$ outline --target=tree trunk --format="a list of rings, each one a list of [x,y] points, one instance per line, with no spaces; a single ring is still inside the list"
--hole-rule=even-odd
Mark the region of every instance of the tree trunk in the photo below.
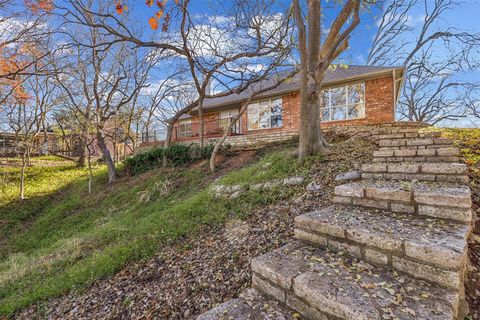
[[[108,183],[111,184],[115,182],[117,177],[116,171],[115,169],[115,165],[112,159],[111,154],[106,144],[105,139],[103,135],[99,130],[97,133],[97,143],[102,153],[102,155],[107,166],[108,172]]]
[[[231,131],[231,129],[232,125],[230,124],[227,129],[222,136],[216,143],[213,148],[212,153],[210,157],[209,164],[210,168],[210,172],[213,173],[216,171],[216,167],[215,160],[216,156],[222,145]]]
[[[27,141],[26,154],[26,166],[30,167],[31,165],[30,161],[31,157],[30,152],[31,154],[30,147],[28,147],[28,143]]]
[[[92,190],[92,181],[93,175],[91,163],[91,157],[90,150],[88,150],[87,161],[89,174],[88,187],[88,194],[91,194]]]
[[[322,84],[318,84],[312,79],[306,87],[306,92],[302,94],[300,114],[300,131],[298,157],[300,162],[303,162],[308,155],[324,155],[328,154],[328,148],[327,146],[321,130],[320,117],[320,106],[321,96],[319,88]]]
[[[321,88],[325,73],[332,62],[344,51],[348,48],[351,33],[360,22],[359,14],[360,0],[351,0],[345,1],[343,7],[333,22],[322,45],[321,40],[322,35],[321,26],[322,9],[320,0],[307,1],[308,11],[308,17],[304,18],[299,0],[293,0],[293,12],[298,30],[298,46],[301,63],[301,97],[300,120],[300,136],[298,154],[299,161],[303,162],[307,156],[317,154],[323,155],[328,153],[328,146],[321,132],[320,108],[322,103]]]
[[[203,148],[204,144],[204,123],[203,104],[203,99],[201,98],[200,97],[198,105],[199,123],[200,121],[199,128],[199,133],[200,143],[200,147]]]
[[[84,137],[81,137],[81,140],[79,145],[80,149],[80,153],[77,164],[78,167],[84,167],[85,165],[86,160],[85,151],[86,150],[85,145],[83,141]]]
[[[87,151],[86,141],[88,137],[88,131],[86,128],[82,128],[81,130],[80,137],[80,146],[79,144],[80,149],[80,153],[78,161],[78,166],[80,167],[84,167],[86,163],[86,151]]]
[[[167,124],[167,134],[164,143],[163,147],[164,149],[170,146],[171,140],[172,140],[174,125],[175,122],[173,122]],[[166,156],[164,154],[163,156],[162,163],[162,167],[166,167],[168,164],[168,160]],[[176,122],[176,119],[175,120]]]
[[[24,200],[25,198],[24,194],[25,182],[25,176],[26,160],[26,151],[25,148],[22,154],[22,163],[20,177],[20,188],[19,192],[20,200]]]

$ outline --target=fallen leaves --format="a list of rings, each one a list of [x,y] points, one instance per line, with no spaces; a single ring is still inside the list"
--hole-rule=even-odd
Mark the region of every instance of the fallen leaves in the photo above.
[[[112,277],[97,281],[83,292],[72,292],[65,296],[51,300],[40,307],[32,306],[15,316],[19,319],[30,319],[38,317],[61,318],[66,320],[84,318],[107,319],[117,318],[128,319],[137,318],[190,319],[218,304],[236,296],[251,284],[250,259],[279,247],[293,237],[293,225],[294,217],[304,212],[329,205],[329,199],[333,192],[338,167],[352,169],[371,158],[371,144],[358,141],[347,144],[335,146],[335,152],[328,157],[331,161],[319,163],[312,169],[310,177],[322,185],[322,190],[313,196],[305,194],[300,202],[286,202],[253,211],[244,221],[248,227],[248,231],[227,232],[225,226],[204,228],[191,238],[184,239],[179,243],[160,248],[156,256],[137,264],[131,264]],[[360,284],[366,276],[361,276],[352,273],[355,281],[365,288],[375,289],[375,283]],[[364,272],[371,275],[370,266],[358,263],[353,271]],[[155,189],[155,195],[170,188],[159,184]],[[226,240],[227,233],[233,237],[237,235],[243,237],[241,241]],[[312,263],[322,262],[322,258],[312,256]],[[333,265],[338,271],[340,265]]]

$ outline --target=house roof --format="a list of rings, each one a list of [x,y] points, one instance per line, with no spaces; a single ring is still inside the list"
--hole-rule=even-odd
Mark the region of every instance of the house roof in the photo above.
[[[333,69],[328,69],[325,76],[323,84],[324,87],[344,82],[353,81],[359,79],[373,78],[385,75],[390,74],[395,70],[400,71],[399,78],[402,77],[404,67],[396,66],[389,67],[377,66],[350,65],[346,68],[340,67]],[[244,91],[238,94],[234,93],[226,96],[214,98],[206,99],[203,104],[204,110],[209,109],[220,109],[239,104],[239,103],[247,100],[252,91],[267,87],[275,83],[276,78],[269,78],[253,85]],[[258,98],[264,98],[287,93],[298,91],[300,90],[299,74],[296,74],[292,80],[287,80],[275,88],[264,93],[258,96]]]

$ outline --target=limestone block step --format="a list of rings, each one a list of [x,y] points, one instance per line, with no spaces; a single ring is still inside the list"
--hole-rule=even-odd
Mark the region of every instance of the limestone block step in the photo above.
[[[433,132],[435,131],[427,132],[419,132],[417,128],[417,130],[408,129],[410,130],[400,129],[399,131],[395,132],[391,132],[383,134],[377,136],[375,137],[379,140],[398,139],[403,139],[424,138],[440,138],[441,136],[441,132]]]
[[[460,161],[460,157],[456,156],[430,156],[432,157],[425,156],[403,157],[393,156],[395,157],[375,157],[373,158],[373,162],[392,162],[396,163],[401,162],[453,162],[457,163]]]
[[[453,140],[444,138],[432,138],[426,137],[422,138],[418,137],[419,138],[401,138],[379,139],[377,142],[380,147],[396,147],[409,146],[416,147],[423,146],[423,147],[435,145],[440,146],[446,147],[445,146],[453,145]]]
[[[418,148],[418,147],[407,149],[399,149],[399,147],[385,147],[375,151],[374,152],[374,162],[448,162],[459,162],[459,149],[455,147],[424,148]]]
[[[414,214],[446,219],[468,222],[471,220],[471,192],[468,186],[461,184],[452,183],[428,182],[424,181],[420,182],[375,180],[362,180],[356,182],[340,185],[335,187],[335,196],[333,200],[334,203],[346,204],[388,210],[395,212]]]
[[[334,205],[324,209],[300,215],[295,220],[295,234],[297,239],[336,251],[345,251],[351,255],[377,265],[387,265],[392,268],[402,271],[416,277],[450,288],[459,288],[464,271],[467,254],[467,243],[470,227],[465,224],[455,223],[433,218],[426,219],[404,214],[394,214],[380,210],[340,205]]]
[[[283,302],[309,319],[346,319],[350,320],[411,319],[426,319],[433,320],[456,319],[458,311],[459,294],[425,281],[412,278],[405,274],[377,267],[347,255],[328,251],[298,242],[294,242],[252,260],[253,286]]]
[[[393,163],[380,163],[362,164],[362,178],[367,179],[403,180],[437,181],[444,182],[459,182],[468,183],[467,168],[466,164],[456,163],[443,163],[439,162],[435,163],[426,163],[414,162],[410,163],[406,162],[398,163]]]
[[[241,320],[251,320],[255,319],[262,320],[287,320],[293,318],[294,311],[287,308],[278,301],[264,296],[258,291],[254,289],[249,289],[239,295],[239,298],[233,299],[221,304],[205,313],[197,317],[197,320],[224,320],[228,319]]]
[[[401,150],[415,150],[436,149],[450,149],[457,148],[451,145],[434,144],[432,145],[412,145],[392,146],[388,146],[378,147],[378,151],[382,151]],[[424,152],[429,153],[428,151],[424,151]]]

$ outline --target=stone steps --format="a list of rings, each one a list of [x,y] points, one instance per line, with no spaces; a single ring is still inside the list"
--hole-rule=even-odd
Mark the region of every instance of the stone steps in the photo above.
[[[467,168],[466,164],[454,163],[442,163],[438,162],[434,163],[423,163],[417,162],[411,163],[404,162],[400,163],[382,163],[362,164],[362,179],[403,180],[435,181],[442,182],[459,182],[468,183]]]
[[[395,212],[406,213],[460,221],[469,222],[471,218],[471,193],[469,187],[463,184],[431,182],[383,181],[385,180],[362,180],[335,187],[335,196],[332,201],[336,203],[388,210]]]
[[[427,319],[432,320],[455,319],[457,316],[460,297],[458,293],[412,277],[383,268],[376,267],[363,261],[341,253],[331,252],[299,242],[292,242],[274,251],[253,259],[252,264],[252,286],[270,295],[309,319],[345,319],[366,320],[389,319]]]
[[[402,150],[401,147],[385,147],[378,150],[374,151],[374,162],[459,162],[459,149],[455,147],[439,145],[434,145],[440,147],[436,148],[428,148],[413,146],[405,146]]]
[[[325,248],[336,251],[345,251],[350,255],[381,266],[383,265],[406,273],[411,276],[430,281],[444,287],[456,289],[461,286],[466,259],[467,238],[471,227],[465,224],[447,222],[442,219],[426,219],[404,214],[394,214],[380,210],[340,205],[335,205],[330,207],[298,216],[295,220],[295,234],[297,239]]]
[[[464,317],[464,277],[467,261],[467,240],[471,227],[472,212],[466,165],[458,163],[460,155],[452,140],[441,138],[441,132],[423,131],[420,123],[394,123],[377,127],[353,128],[346,127],[337,129],[338,133],[356,137],[364,137],[376,141],[379,147],[374,153],[373,163],[362,165],[362,180],[335,187],[334,205],[298,216],[295,220],[295,234],[296,240],[274,251],[252,259],[252,287],[258,291],[251,291],[249,300],[243,296],[225,303],[209,312],[210,317],[198,319],[288,319],[294,317],[291,310],[301,313],[301,318],[326,320],[353,319],[358,320],[393,319],[458,320]],[[282,304],[272,303],[261,294],[272,297]]]
[[[271,298],[266,297],[258,291],[254,289],[249,289],[240,294],[239,298],[233,299],[221,304],[198,317],[197,320],[225,320],[229,319],[242,320],[250,320],[254,319],[263,320],[285,320],[292,319],[293,311],[287,308],[278,301]]]

